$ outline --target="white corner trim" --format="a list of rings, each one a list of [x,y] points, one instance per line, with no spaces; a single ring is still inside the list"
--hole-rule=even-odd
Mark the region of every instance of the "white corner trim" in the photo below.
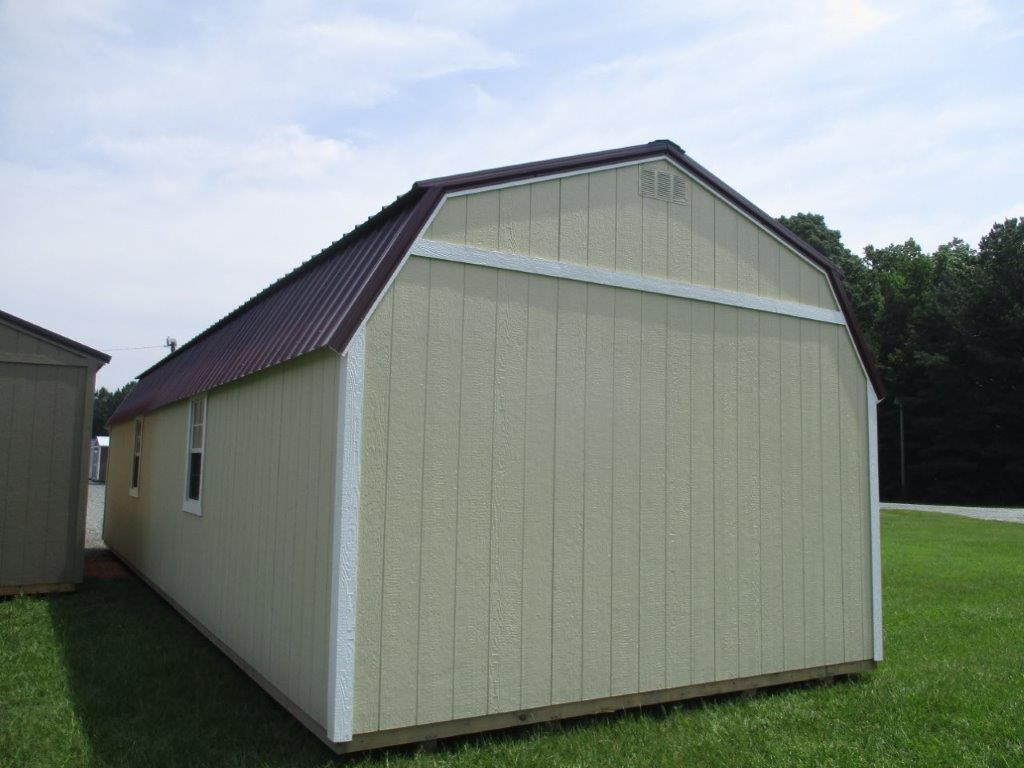
[[[876,662],[883,661],[883,624],[881,574],[879,476],[877,422],[877,397],[869,378],[867,382],[868,451],[870,515],[871,572],[873,631],[873,657]]]
[[[483,266],[607,286],[660,294],[825,322],[845,326],[845,317],[838,311],[732,291],[695,285],[661,278],[613,271],[603,268],[542,259],[505,252],[489,250],[421,238],[413,244],[410,254],[422,257]]]
[[[345,742],[352,740],[355,666],[356,605],[363,391],[365,359],[365,323],[359,327],[340,359],[332,537],[332,587],[326,731],[332,742]]]

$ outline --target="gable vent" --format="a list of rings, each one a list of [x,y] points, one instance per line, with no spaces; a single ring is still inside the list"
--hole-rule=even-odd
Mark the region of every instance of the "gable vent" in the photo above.
[[[653,198],[677,204],[684,205],[688,203],[686,180],[681,175],[651,168],[640,168],[640,196]]]

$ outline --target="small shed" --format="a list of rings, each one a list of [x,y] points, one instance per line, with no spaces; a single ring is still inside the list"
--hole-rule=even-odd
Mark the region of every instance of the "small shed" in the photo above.
[[[109,436],[94,436],[90,443],[90,452],[89,479],[94,482],[103,483],[106,481],[106,476],[109,446]]]
[[[82,581],[87,497],[87,474],[95,374],[110,356],[0,310],[0,512],[0,595],[67,590]]]
[[[110,548],[326,743],[343,752],[869,670],[883,657],[875,416],[880,381],[834,265],[667,140],[638,146],[426,180],[146,371],[112,417],[104,538]]]

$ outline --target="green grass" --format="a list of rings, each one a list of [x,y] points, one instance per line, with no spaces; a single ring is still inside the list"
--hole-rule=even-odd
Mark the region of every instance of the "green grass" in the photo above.
[[[375,753],[353,761],[386,765],[647,766],[913,765],[928,766],[1024,766],[1024,526],[913,512],[888,512],[882,515],[887,661],[874,672],[828,687],[809,685],[764,692],[752,698],[734,697],[575,721],[560,730],[534,728],[443,742],[433,753],[412,748]],[[22,598],[0,602],[0,764],[14,766],[184,765],[189,766],[318,766],[338,760],[160,600],[135,581],[90,582],[78,593],[47,598]]]

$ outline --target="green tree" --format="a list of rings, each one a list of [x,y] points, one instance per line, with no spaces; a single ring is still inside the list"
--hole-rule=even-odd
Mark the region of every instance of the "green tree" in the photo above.
[[[102,387],[94,393],[92,428],[92,437],[107,435],[106,423],[121,402],[132,390],[137,382],[133,381],[112,392]]]

